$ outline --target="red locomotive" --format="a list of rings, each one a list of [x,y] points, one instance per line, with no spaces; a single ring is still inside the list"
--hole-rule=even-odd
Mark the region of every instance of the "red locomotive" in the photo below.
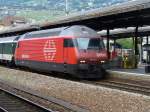
[[[47,72],[61,72],[70,74],[73,76],[80,78],[99,78],[103,77],[104,73],[103,74],[103,69],[100,65],[107,60],[107,53],[104,47],[103,43],[102,38],[99,37],[95,31],[85,26],[81,26],[77,25],[75,26],[65,27],[61,28],[57,28],[48,30],[44,30],[31,32],[25,34],[18,40],[18,44],[15,51],[15,64],[18,66],[23,66],[31,68],[37,70]]]

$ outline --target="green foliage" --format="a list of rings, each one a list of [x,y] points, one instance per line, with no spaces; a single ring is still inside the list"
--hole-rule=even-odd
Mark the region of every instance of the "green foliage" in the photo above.
[[[65,0],[0,0],[0,4],[3,6],[7,6],[12,7],[11,9],[15,8],[17,5],[17,7],[20,6],[18,10],[17,8],[17,16],[21,16],[26,17],[33,20],[42,22],[46,20],[52,20],[59,16],[64,15],[65,11]],[[69,14],[71,14],[75,12],[89,10],[95,8],[100,8],[109,6],[115,4],[126,2],[132,0],[68,0]]]
[[[21,10],[23,11],[19,11],[21,12],[16,15],[19,16],[32,19],[32,20],[36,20],[37,22],[41,22],[53,20],[57,18],[59,16],[64,14],[64,12],[58,11],[43,10],[34,11],[36,10],[28,11]]]
[[[122,45],[123,48],[129,49],[133,48],[133,43],[132,38],[128,38],[124,39],[121,39],[117,40],[117,44],[118,42],[121,46]]]

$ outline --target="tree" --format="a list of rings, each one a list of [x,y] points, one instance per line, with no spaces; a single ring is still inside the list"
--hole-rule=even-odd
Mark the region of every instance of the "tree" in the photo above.
[[[117,44],[118,42],[121,46],[122,45],[123,48],[129,49],[133,48],[133,43],[132,38],[128,38],[124,39],[121,39],[117,40]]]

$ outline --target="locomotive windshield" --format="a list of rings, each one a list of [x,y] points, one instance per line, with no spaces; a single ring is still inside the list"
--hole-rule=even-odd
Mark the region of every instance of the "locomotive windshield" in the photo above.
[[[89,49],[93,49],[96,50],[94,49],[99,50],[104,48],[104,44],[102,40],[103,39],[97,38],[77,38],[77,45],[79,49],[87,50]]]

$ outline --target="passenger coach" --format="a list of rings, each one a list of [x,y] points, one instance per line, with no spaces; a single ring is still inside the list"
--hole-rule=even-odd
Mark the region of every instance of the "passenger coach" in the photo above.
[[[20,38],[17,36],[11,36],[13,37],[8,37],[0,38],[0,62],[5,63],[9,66],[15,65],[14,64],[14,56],[17,40]]]

